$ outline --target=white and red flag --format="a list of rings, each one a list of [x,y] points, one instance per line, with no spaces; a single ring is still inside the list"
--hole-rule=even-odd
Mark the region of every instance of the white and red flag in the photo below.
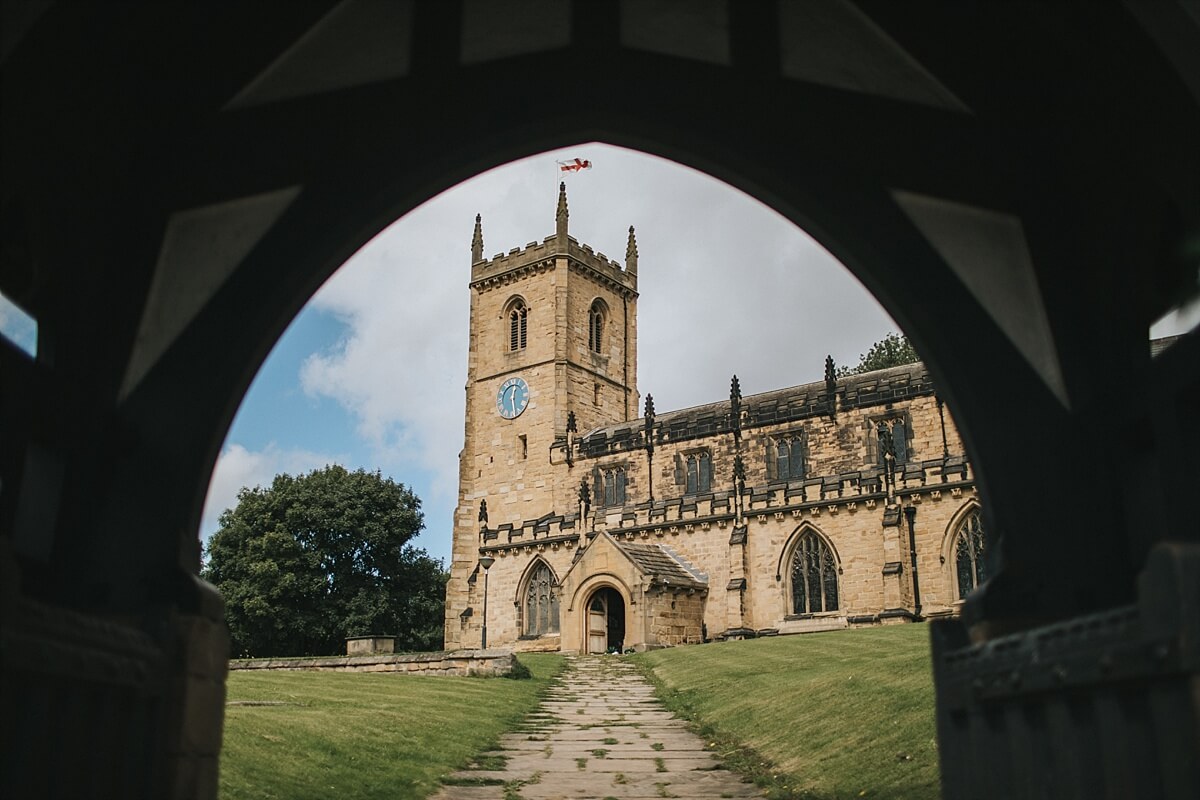
[[[560,166],[560,172],[578,172],[585,169],[591,169],[592,165],[590,160],[576,158],[570,161],[559,161],[555,162]]]

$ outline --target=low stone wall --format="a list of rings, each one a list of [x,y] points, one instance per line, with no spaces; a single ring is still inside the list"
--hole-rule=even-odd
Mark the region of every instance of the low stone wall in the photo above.
[[[429,653],[405,654],[375,654],[371,655],[276,659],[236,659],[229,662],[229,670],[289,670],[363,672],[392,672],[421,675],[500,676],[511,674],[516,660],[511,650],[496,649],[480,650],[476,649]]]

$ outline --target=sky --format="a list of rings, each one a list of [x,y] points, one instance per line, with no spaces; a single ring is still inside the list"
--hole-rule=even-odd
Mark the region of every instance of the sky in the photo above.
[[[362,248],[320,289],[279,340],[251,386],[228,433],[210,484],[200,532],[204,541],[217,529],[220,512],[235,505],[239,488],[269,484],[277,472],[302,473],[333,463],[375,471],[411,487],[422,500],[426,528],[414,543],[448,563],[457,486],[457,456],[463,445],[469,309],[470,245],[476,213],[482,214],[485,258],[554,234],[558,181],[567,181],[571,236],[623,264],[628,228],[635,225],[639,252],[638,390],[653,395],[658,413],[726,398],[735,372],[745,395],[822,379],[826,353],[839,364],[857,364],[860,354],[898,327],[846,268],[799,228],[754,199],[702,173],[653,156],[606,145],[590,144],[515,161],[459,184],[399,219]],[[565,176],[555,162],[577,158],[591,160],[594,168]],[[1162,330],[1185,330],[1200,321],[1200,309],[1194,308]]]
[[[0,332],[28,356],[32,357],[36,355],[37,325],[35,319],[4,295],[0,293]]]

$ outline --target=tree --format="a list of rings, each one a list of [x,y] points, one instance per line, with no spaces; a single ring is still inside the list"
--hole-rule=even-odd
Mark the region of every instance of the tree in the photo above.
[[[446,573],[441,563],[408,542],[424,527],[419,498],[408,489],[377,472],[351,471],[335,465],[300,476],[277,475],[269,488],[242,488],[236,507],[221,514],[219,530],[209,540],[204,577],[223,592],[234,654],[260,656],[332,654],[341,651],[346,636],[378,633],[396,636],[398,650],[424,650],[441,648]]]
[[[873,344],[866,354],[860,355],[860,363],[855,367],[840,367],[837,371],[838,378],[917,362],[920,358],[905,335],[890,332],[884,339]]]

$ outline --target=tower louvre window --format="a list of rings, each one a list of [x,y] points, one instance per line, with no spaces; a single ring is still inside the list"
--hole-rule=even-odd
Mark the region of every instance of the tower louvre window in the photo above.
[[[509,313],[509,351],[517,351],[526,348],[527,340],[528,309],[523,301],[518,300],[513,304]]]
[[[598,300],[593,303],[589,312],[588,341],[589,350],[597,354],[602,353],[602,342],[604,323],[604,309],[602,303]]]

